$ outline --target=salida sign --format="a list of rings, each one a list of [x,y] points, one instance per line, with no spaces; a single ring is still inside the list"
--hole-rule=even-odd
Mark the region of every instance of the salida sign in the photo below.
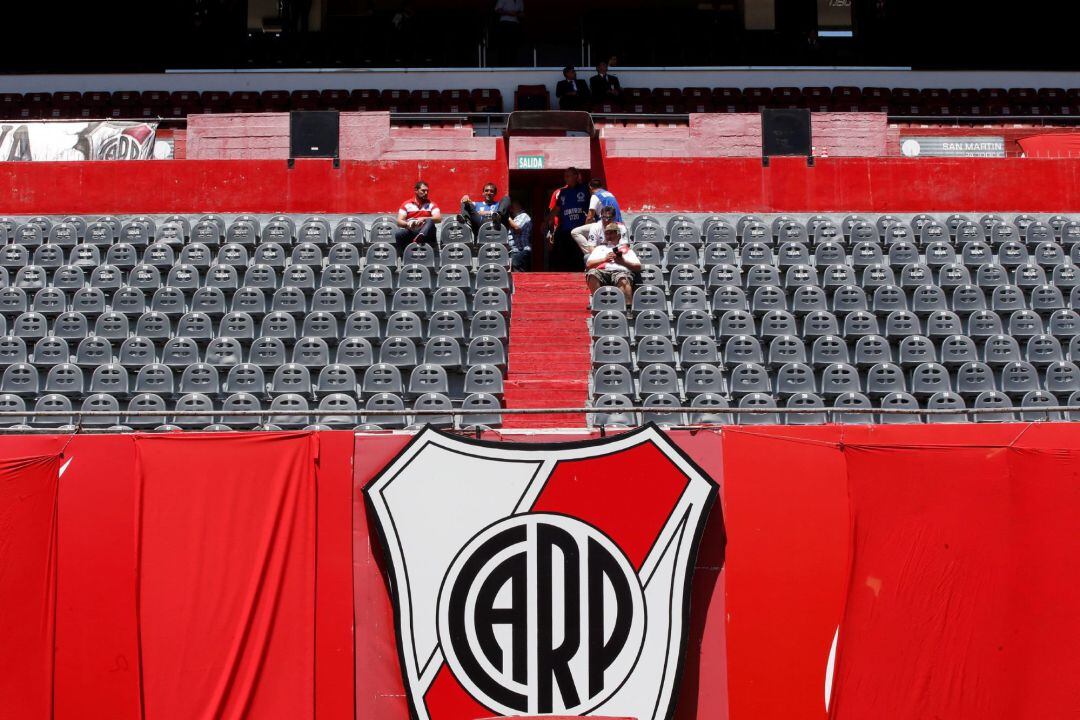
[[[540,714],[629,716],[646,720],[671,716],[686,643],[690,583],[698,541],[716,494],[716,484],[652,425],[608,440],[553,445],[482,443],[424,430],[365,488],[389,559],[401,665],[414,717],[435,720]]]

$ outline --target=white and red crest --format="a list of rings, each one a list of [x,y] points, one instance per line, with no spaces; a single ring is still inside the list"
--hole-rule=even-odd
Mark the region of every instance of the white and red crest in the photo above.
[[[619,716],[658,720],[672,715],[686,642],[690,587],[697,544],[716,493],[716,484],[652,425],[604,440],[545,445],[471,441],[425,429],[364,490],[374,511],[389,563],[401,664],[412,713],[419,720],[447,720],[539,714]]]

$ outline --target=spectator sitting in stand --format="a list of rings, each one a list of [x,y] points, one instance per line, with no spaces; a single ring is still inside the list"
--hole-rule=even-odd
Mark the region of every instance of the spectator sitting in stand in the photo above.
[[[414,197],[404,201],[398,212],[396,223],[400,229],[395,232],[395,241],[399,254],[403,253],[408,244],[415,242],[424,242],[433,248],[438,249],[435,225],[441,221],[441,212],[438,206],[429,199],[429,186],[421,180],[414,185]]]
[[[593,98],[598,101],[607,100],[618,100],[621,95],[621,86],[617,77],[608,73],[608,63],[604,61],[600,61],[595,65],[596,73],[589,81],[590,92]]]
[[[593,178],[589,183],[590,192],[592,193],[587,218],[587,222],[595,222],[598,216],[600,208],[605,207],[612,207],[614,210],[614,220],[622,224],[622,216],[620,207],[614,195],[603,187],[603,181],[598,178]]]
[[[507,216],[510,206],[510,198],[506,195],[500,200],[496,201],[498,189],[494,183],[488,182],[482,189],[482,201],[472,202],[468,194],[462,197],[460,213],[457,217],[458,222],[467,223],[472,227],[474,234],[478,232],[480,226],[489,221],[496,226],[502,225]]]
[[[604,239],[604,232],[606,227],[613,224],[619,228],[620,234],[620,242],[629,244],[629,232],[624,224],[616,220],[614,207],[604,205],[600,210],[600,220],[582,225],[571,231],[571,236],[585,257],[588,257],[595,247],[603,243]]]
[[[564,80],[558,82],[556,86],[556,96],[559,100],[559,106],[561,110],[588,110],[590,103],[590,91],[585,81],[577,79],[576,71],[573,66],[566,66],[563,70]]]
[[[532,219],[524,210],[519,200],[513,200],[510,205],[510,212],[505,221],[510,229],[511,263],[512,270],[519,272],[528,271],[531,267],[531,247]]]
[[[624,293],[627,308],[631,306],[633,291],[633,273],[641,269],[641,262],[628,243],[622,239],[620,227],[615,222],[604,227],[603,240],[590,253],[586,261],[586,282],[591,294],[602,286],[616,286]]]

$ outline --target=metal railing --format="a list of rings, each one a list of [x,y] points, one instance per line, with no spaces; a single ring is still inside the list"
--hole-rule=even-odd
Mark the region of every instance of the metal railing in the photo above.
[[[920,422],[924,416],[963,416],[969,422],[980,416],[1011,415],[1013,421],[1032,422],[1017,417],[1038,417],[1038,421],[1071,420],[1074,413],[1080,420],[1080,406],[989,407],[985,408],[922,408],[809,407],[791,408],[751,407],[693,407],[689,406],[651,407],[634,405],[621,407],[483,408],[392,410],[365,409],[349,410],[303,410],[284,408],[273,410],[147,410],[120,411],[108,410],[0,410],[0,419],[55,418],[68,419],[66,426],[74,426],[77,431],[89,430],[99,432],[107,429],[101,424],[84,424],[85,418],[116,418],[116,426],[131,418],[160,418],[165,425],[178,418],[206,418],[210,424],[223,423],[245,418],[258,419],[257,427],[273,423],[274,418],[349,418],[375,420],[382,417],[402,417],[410,425],[423,425],[419,418],[434,417],[463,421],[472,416],[585,415],[634,415],[634,424],[639,424],[638,414],[658,416],[683,413],[696,416],[717,415],[738,416],[771,415],[781,417],[803,415],[823,415],[827,423],[834,422],[847,415],[881,418],[888,416],[918,416]],[[9,426],[0,429],[0,433],[43,432],[57,432],[58,428],[14,428]],[[668,423],[661,420],[659,424],[672,427],[716,427],[716,422]],[[462,430],[474,427],[465,422],[451,422]],[[567,429],[576,427],[574,420],[568,420]]]

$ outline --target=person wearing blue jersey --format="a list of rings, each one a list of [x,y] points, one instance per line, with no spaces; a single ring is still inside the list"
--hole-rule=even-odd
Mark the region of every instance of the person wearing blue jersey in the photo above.
[[[564,173],[565,185],[554,192],[551,200],[547,236],[550,249],[549,264],[551,270],[582,271],[584,262],[582,252],[573,238],[571,234],[574,229],[585,223],[588,211],[590,195],[588,186],[583,183],[580,172],[575,168],[567,168]]]
[[[471,226],[474,233],[478,232],[480,226],[489,221],[498,226],[505,224],[510,205],[510,198],[507,196],[497,201],[498,189],[494,183],[489,182],[483,187],[481,200],[473,202],[468,194],[461,198],[460,214],[456,217],[459,222],[467,223]]]
[[[589,207],[587,222],[596,222],[599,218],[601,207],[611,207],[614,211],[614,218],[616,222],[622,223],[622,214],[616,197],[610,192],[604,188],[602,179],[594,178],[589,182],[589,188],[592,195]]]

